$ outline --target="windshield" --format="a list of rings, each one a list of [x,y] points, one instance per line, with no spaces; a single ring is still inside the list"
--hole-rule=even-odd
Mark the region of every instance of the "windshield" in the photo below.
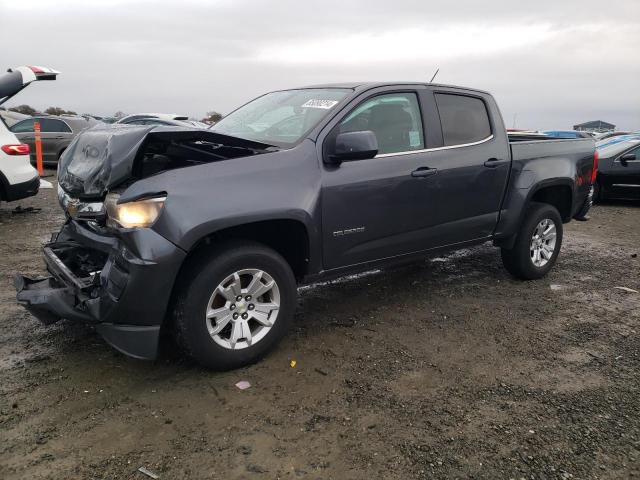
[[[332,89],[304,89],[274,92],[261,96],[236,110],[221,120],[210,129],[215,132],[241,138],[283,147],[292,146],[300,140],[326,116],[351,91],[347,89],[330,88]]]

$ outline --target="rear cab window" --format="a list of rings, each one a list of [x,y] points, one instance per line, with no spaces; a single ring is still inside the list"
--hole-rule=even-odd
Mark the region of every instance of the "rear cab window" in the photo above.
[[[488,139],[492,134],[489,116],[485,102],[479,98],[465,95],[449,93],[435,93],[436,104],[440,118],[444,142],[444,146],[451,146],[469,144]]]

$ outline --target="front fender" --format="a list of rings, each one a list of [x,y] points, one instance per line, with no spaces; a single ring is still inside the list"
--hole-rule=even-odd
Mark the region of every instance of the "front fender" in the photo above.
[[[320,178],[315,149],[313,142],[307,141],[292,149],[248,157],[242,157],[168,171],[134,182],[120,197],[126,201],[156,192],[166,192],[166,199],[163,211],[152,229],[187,252],[192,250],[202,239],[222,230],[243,225],[272,220],[291,220],[301,223],[306,229],[310,244],[311,263],[320,257]]]

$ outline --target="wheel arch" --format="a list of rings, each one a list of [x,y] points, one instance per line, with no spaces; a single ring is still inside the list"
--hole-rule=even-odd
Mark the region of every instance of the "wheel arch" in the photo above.
[[[563,223],[569,222],[572,216],[574,192],[573,188],[574,184],[572,178],[554,178],[552,179],[542,180],[532,185],[527,190],[521,189],[514,189],[517,194],[513,196],[505,212],[513,212],[509,215],[505,215],[499,222],[494,241],[494,245],[504,248],[512,248],[519,232],[526,218],[528,210],[533,201],[552,205],[558,209]]]
[[[306,275],[309,269],[309,260],[311,247],[310,238],[307,226],[301,221],[288,218],[273,218],[269,219],[237,224],[207,233],[193,243],[182,263],[175,277],[163,324],[167,328],[172,328],[173,320],[172,316],[183,282],[183,278],[193,266],[207,256],[213,249],[235,241],[242,242],[254,242],[271,248],[280,254],[290,266],[298,283]]]
[[[193,243],[187,254],[180,271],[201,254],[226,242],[231,242],[235,240],[244,241],[252,241],[266,246],[278,252],[288,263],[298,281],[302,279],[308,272],[311,252],[310,236],[307,227],[302,221],[288,218],[274,218],[244,223],[240,223],[208,233]]]
[[[571,221],[573,210],[573,182],[569,179],[559,179],[546,182],[544,181],[539,183],[533,188],[529,194],[528,199],[525,205],[525,210],[532,202],[545,203],[554,206],[559,212],[564,223]]]

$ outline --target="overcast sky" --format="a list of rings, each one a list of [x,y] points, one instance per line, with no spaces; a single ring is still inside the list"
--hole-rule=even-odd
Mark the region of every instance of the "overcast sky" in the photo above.
[[[248,0],[0,0],[0,68],[34,63],[62,71],[57,82],[32,85],[8,105],[27,103],[40,109],[55,105],[80,112],[110,115],[119,110],[126,112],[174,112],[199,117],[211,109],[225,113],[265,91],[325,82],[387,80],[427,81],[439,66],[437,81],[490,90],[497,98],[507,125],[522,128],[568,128],[579,122],[600,119],[616,124],[619,129],[640,129],[640,0],[538,0],[525,2],[496,0],[427,1],[423,0],[305,0],[254,1]]]

